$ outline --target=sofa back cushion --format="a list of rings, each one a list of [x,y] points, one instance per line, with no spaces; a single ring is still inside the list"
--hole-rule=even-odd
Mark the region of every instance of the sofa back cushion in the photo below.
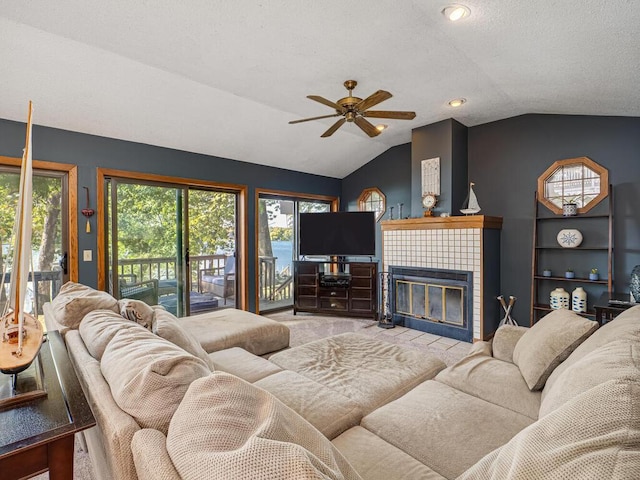
[[[520,432],[502,447],[491,452],[460,476],[457,480],[484,480],[495,479],[508,480],[531,479],[541,480],[570,479],[594,479],[603,480],[640,478],[640,384],[636,381],[629,382],[619,379],[614,379],[598,385],[580,394]]]
[[[547,382],[549,388],[555,383],[557,379],[566,369],[598,348],[611,342],[619,340],[626,340],[640,343],[640,306],[636,306],[625,311],[613,320],[605,324],[576,348],[574,352],[552,373]],[[543,401],[546,394],[547,388],[542,393]]]
[[[144,329],[140,325],[124,318],[119,314],[110,310],[95,310],[88,313],[81,322],[78,330],[86,348],[93,358],[100,361],[107,346],[117,333],[126,329]]]
[[[106,347],[100,364],[102,373],[109,385],[114,399],[120,408],[130,415],[144,428],[153,428],[166,434],[170,420],[192,381],[211,374],[208,366],[201,360],[186,352],[172,343],[160,338],[140,326],[139,328],[122,330],[116,334]]]
[[[86,314],[94,310],[105,309],[118,312],[118,307],[117,300],[107,292],[99,291],[87,286],[78,283],[68,282],[61,287],[59,294],[51,301],[51,311],[58,323],[72,329],[77,329],[80,323]]]
[[[153,333],[164,339],[169,341],[191,354],[201,359],[207,364],[211,371],[215,370],[215,365],[201,345],[195,336],[183,328],[180,324],[180,320],[168,311],[161,309],[156,309],[153,321],[152,328]]]
[[[129,320],[135,322],[148,329],[151,330],[155,309],[140,300],[125,298],[118,300],[118,308],[121,316]]]
[[[167,451],[181,478],[185,480],[211,478],[268,480],[309,479],[361,479],[358,475],[328,439],[296,413],[269,393],[234,376],[219,371],[192,383],[171,421],[167,438]]]
[[[558,408],[572,398],[598,385],[613,379],[632,381],[640,383],[640,343],[620,340],[606,344],[590,353],[564,370],[555,382],[544,389],[544,396],[540,406],[539,416],[541,417],[550,413]]]
[[[598,324],[593,321],[586,319],[569,310],[561,309],[549,313],[530,328],[518,341],[513,352],[513,361],[519,368],[527,384],[531,390],[541,390],[550,375],[557,366],[568,357],[573,350],[598,328]]]

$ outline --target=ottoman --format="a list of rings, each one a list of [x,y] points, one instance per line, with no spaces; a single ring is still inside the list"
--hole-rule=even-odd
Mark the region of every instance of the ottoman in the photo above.
[[[421,383],[432,378],[447,366],[435,356],[366,336],[353,333],[345,333],[312,342],[271,355],[269,360],[283,369],[293,371],[338,393],[356,403],[366,415],[381,406],[400,397]]]

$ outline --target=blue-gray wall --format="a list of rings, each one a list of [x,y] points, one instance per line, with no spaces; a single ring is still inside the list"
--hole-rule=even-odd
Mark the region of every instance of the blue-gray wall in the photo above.
[[[485,215],[504,217],[501,241],[501,290],[503,294],[518,296],[513,315],[524,323],[528,320],[530,304],[533,200],[538,178],[553,162],[560,159],[586,156],[608,169],[615,196],[614,273],[616,291],[627,292],[630,273],[634,265],[640,264],[640,151],[640,118],[584,116],[542,115],[530,114],[468,128],[468,178],[476,183],[474,190]],[[404,201],[406,211],[417,217],[422,214],[422,208],[414,206],[421,199],[412,197],[412,183],[420,180],[397,173],[397,165],[411,165],[410,153],[405,145],[389,150],[344,179],[342,183],[342,203],[350,209],[357,209],[356,200],[362,188],[376,186],[395,202]],[[434,144],[440,144],[443,154],[434,150],[431,156],[446,156],[451,144],[446,136],[444,140],[433,139]],[[572,267],[577,271],[597,261],[586,255],[584,265]],[[414,209],[406,209],[413,199]],[[452,214],[457,214],[454,203]]]
[[[193,178],[216,182],[248,185],[248,225],[249,309],[255,311],[255,254],[254,250],[255,228],[255,188],[261,188],[335,196],[341,196],[341,181],[337,179],[263,166],[237,161],[165,148],[37,126],[33,130],[33,159],[78,165],[78,186],[81,193],[83,185],[89,187],[91,194],[91,204],[96,206],[96,169],[99,167],[187,178]],[[24,146],[25,124],[0,119],[0,156],[21,157]],[[78,244],[79,251],[90,249],[94,251],[94,262],[79,261],[79,281],[91,286],[97,286],[96,233],[85,234],[84,221],[79,221]],[[85,208],[86,196],[79,194],[77,209]]]

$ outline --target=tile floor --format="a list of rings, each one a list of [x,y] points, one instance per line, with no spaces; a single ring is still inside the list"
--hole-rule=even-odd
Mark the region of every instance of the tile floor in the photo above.
[[[377,329],[379,330],[376,336],[383,338],[386,336],[393,336],[403,340],[433,347],[444,350],[450,350],[457,353],[466,354],[471,347],[471,343],[465,342],[420,331],[400,326],[390,329]]]

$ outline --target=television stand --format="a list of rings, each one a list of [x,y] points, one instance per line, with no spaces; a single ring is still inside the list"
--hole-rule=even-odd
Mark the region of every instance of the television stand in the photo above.
[[[293,313],[302,312],[330,314],[344,316],[367,317],[377,320],[377,262],[318,261],[295,261],[294,266],[294,304]]]

